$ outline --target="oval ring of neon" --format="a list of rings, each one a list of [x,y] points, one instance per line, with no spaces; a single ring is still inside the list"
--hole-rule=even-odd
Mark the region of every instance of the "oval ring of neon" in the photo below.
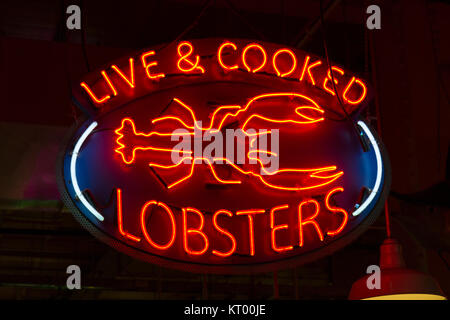
[[[363,130],[368,137],[374,149],[376,158],[377,166],[377,173],[375,182],[374,186],[371,191],[369,197],[352,213],[353,217],[358,215],[367,208],[369,204],[373,201],[380,188],[382,175],[382,162],[381,153],[377,143],[374,137],[367,126],[363,121],[358,121],[357,123]]]
[[[81,147],[86,139],[89,135],[94,129],[98,123],[94,121],[89,126],[81,136],[75,145],[72,154],[70,164],[70,171],[73,188],[76,196],[91,214],[93,214],[98,220],[103,221],[104,217],[90,204],[84,196],[79,187],[77,179],[76,170],[76,161]]]

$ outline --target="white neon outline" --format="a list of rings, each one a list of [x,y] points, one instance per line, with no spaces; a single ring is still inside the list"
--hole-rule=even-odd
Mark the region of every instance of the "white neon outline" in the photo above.
[[[88,202],[82,193],[80,189],[77,181],[76,170],[76,162],[79,150],[80,150],[82,145],[86,139],[93,130],[97,125],[98,123],[94,121],[89,126],[76,143],[72,153],[70,165],[70,171],[72,183],[76,196],[86,208],[89,211],[95,216],[98,220],[103,221],[104,217]]]
[[[360,120],[357,123],[364,131],[368,137],[374,149],[377,163],[377,174],[374,186],[370,192],[369,197],[352,213],[353,217],[358,215],[372,202],[379,190],[381,184],[382,172],[382,162],[381,153],[377,143],[374,137],[367,126],[364,122]]]

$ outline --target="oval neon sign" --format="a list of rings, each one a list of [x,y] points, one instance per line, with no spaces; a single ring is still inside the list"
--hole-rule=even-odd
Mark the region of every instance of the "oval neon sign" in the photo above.
[[[103,69],[86,76],[75,93],[74,100],[88,115],[88,119],[74,130],[63,156],[61,192],[75,215],[91,233],[123,252],[150,262],[191,271],[230,273],[267,271],[303,263],[331,253],[353,240],[374,221],[387,193],[390,177],[386,154],[375,133],[357,114],[370,98],[370,90],[362,79],[337,66],[332,67],[333,75],[322,60],[295,49],[267,43],[237,40],[209,39],[189,42],[185,41],[145,51],[118,61]],[[338,104],[336,93],[344,104]]]

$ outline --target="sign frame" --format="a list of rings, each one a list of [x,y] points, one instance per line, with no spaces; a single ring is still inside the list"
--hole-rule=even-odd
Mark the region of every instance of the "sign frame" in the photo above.
[[[86,129],[96,117],[85,117],[78,125],[74,124],[68,132],[63,142],[63,146],[57,164],[57,178],[58,184],[64,203],[68,206],[76,220],[88,231],[104,243],[119,251],[135,258],[166,267],[198,273],[243,274],[266,272],[290,268],[310,262],[329,255],[344,247],[353,241],[363,233],[378,217],[384,205],[389,192],[391,181],[391,169],[388,155],[386,150],[376,132],[371,127],[366,125],[371,134],[372,134],[381,154],[383,174],[383,183],[378,191],[380,194],[370,213],[354,228],[338,238],[323,247],[292,257],[282,257],[272,262],[240,264],[226,264],[222,265],[214,264],[203,264],[195,262],[183,261],[160,256],[153,254],[132,246],[110,235],[90,222],[88,218],[81,212],[77,205],[76,200],[72,198],[67,188],[67,183],[64,176],[64,160],[67,155],[74,151],[74,145],[80,136],[73,136],[82,129]],[[357,125],[359,118],[353,115],[351,119]],[[114,194],[110,197],[114,198]]]

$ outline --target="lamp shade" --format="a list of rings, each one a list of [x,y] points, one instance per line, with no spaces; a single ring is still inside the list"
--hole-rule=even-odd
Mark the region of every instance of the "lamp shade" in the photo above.
[[[380,278],[380,288],[369,289],[367,281],[371,274],[368,275],[356,281],[352,287],[349,296],[349,300],[359,300],[363,299],[372,300],[445,300],[446,298],[438,284],[430,275],[406,268],[401,251],[401,246],[397,240],[389,238],[384,241],[380,250],[380,267],[381,271]]]

